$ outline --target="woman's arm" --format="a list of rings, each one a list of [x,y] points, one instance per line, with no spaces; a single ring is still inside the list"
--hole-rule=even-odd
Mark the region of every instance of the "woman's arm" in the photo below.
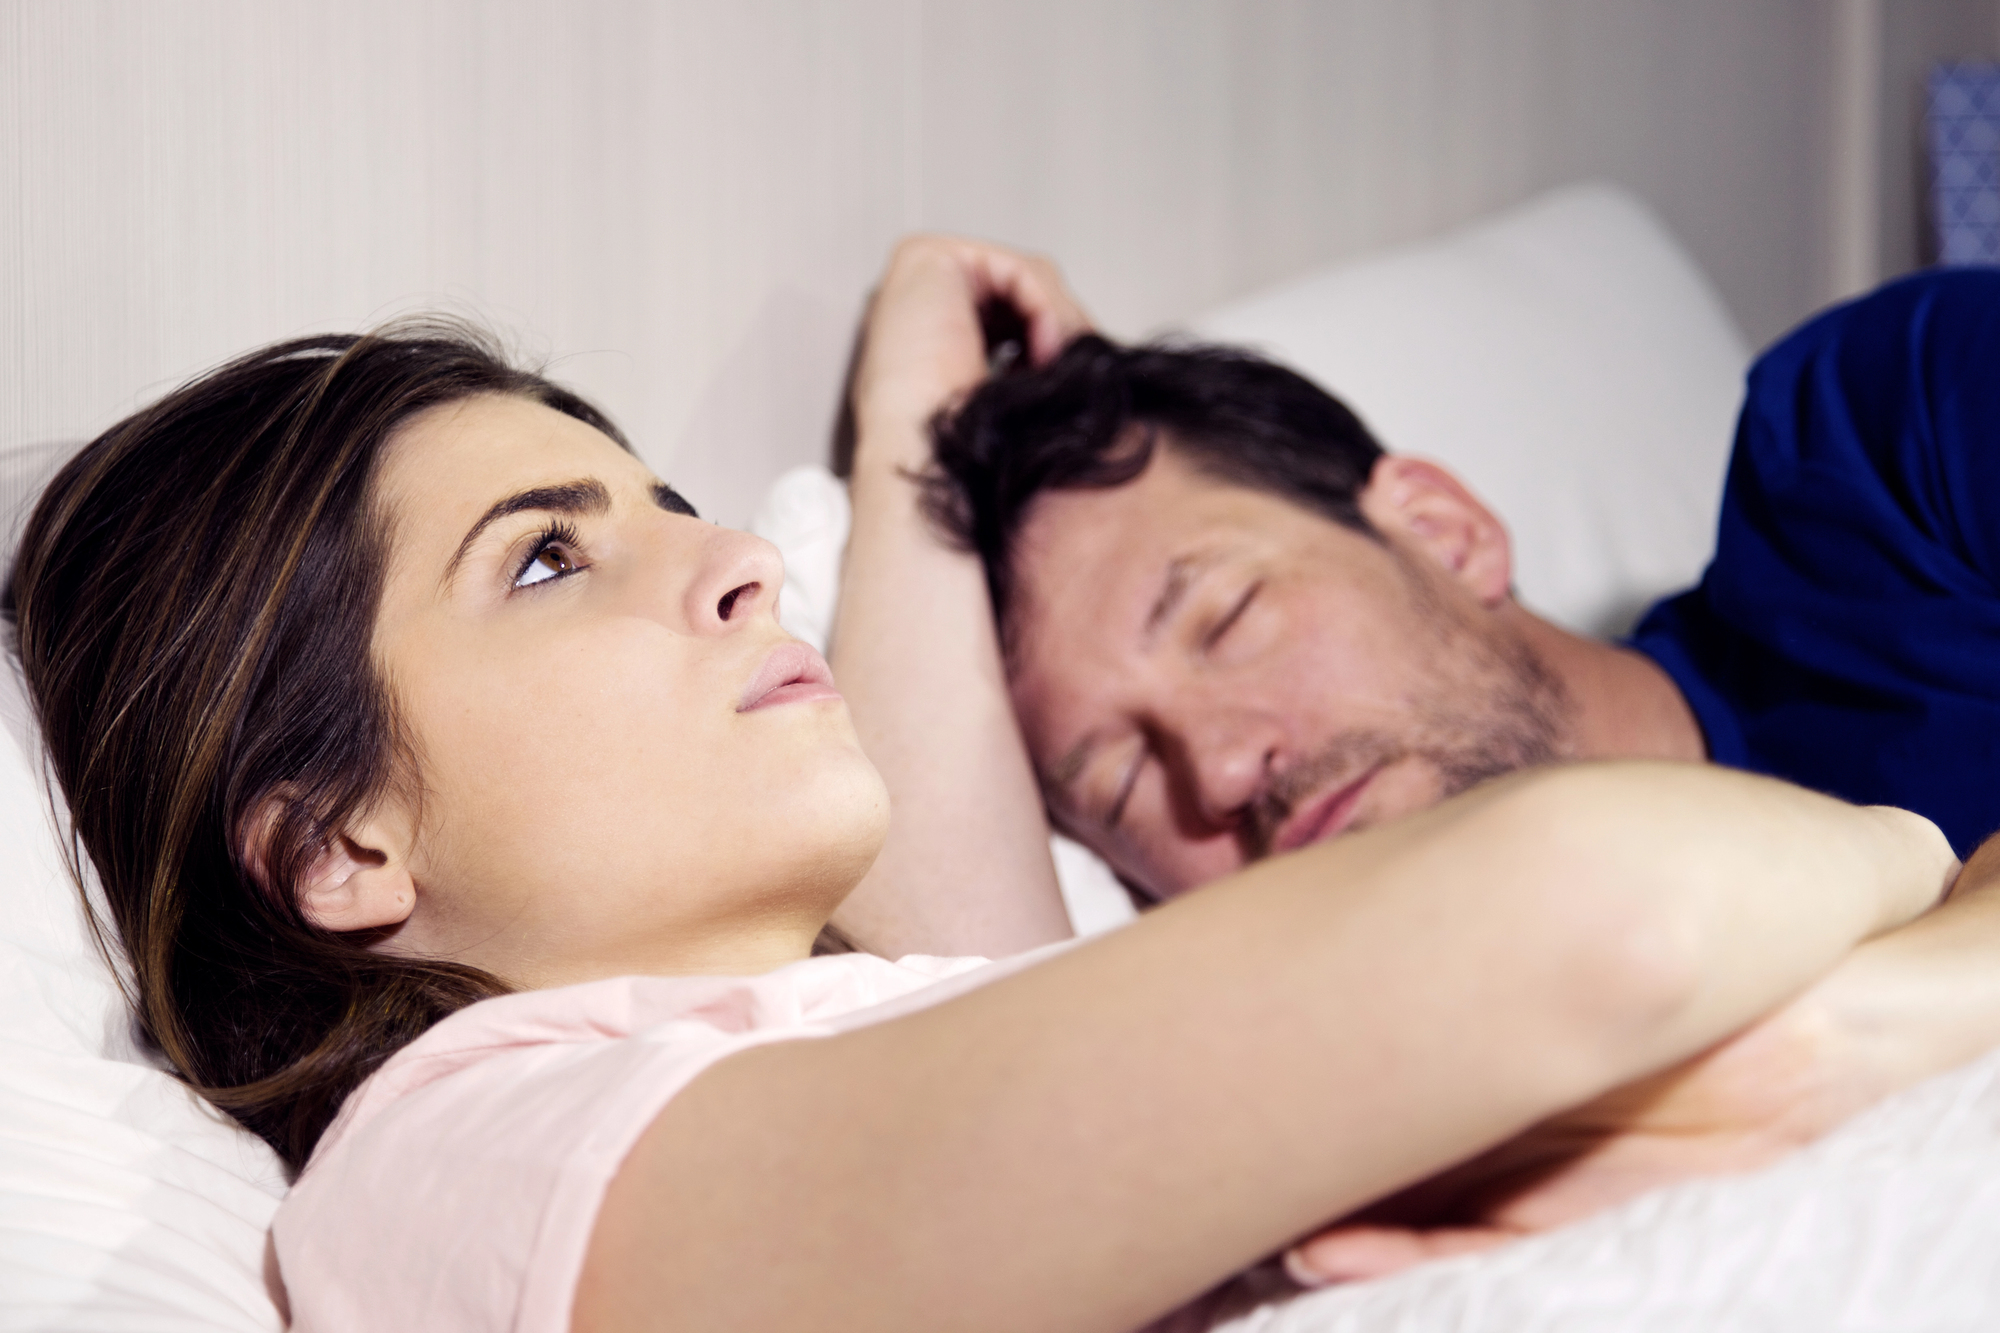
[[[1932,826],[1900,811],[1862,810],[1738,772],[1662,765],[1613,765],[1519,774],[1402,821],[1269,861],[1149,915],[1133,926],[933,1009],[833,1038],[754,1049],[721,1062],[670,1103],[624,1163],[599,1216],[575,1313],[579,1333],[656,1329],[1128,1329],[1160,1314],[1317,1224],[1495,1143],[1555,1110],[1690,1055],[1796,992],[1856,942],[1928,906],[1956,865]]]
[[[1044,360],[1088,324],[1049,263],[988,245],[940,237],[916,237],[900,245],[871,303],[852,394],[858,437],[850,490],[854,515],[830,660],[865,748],[888,784],[893,810],[890,834],[878,862],[835,917],[845,935],[876,953],[1002,956],[1070,936],[1070,927],[1054,878],[1040,794],[1013,717],[980,562],[939,542],[920,512],[915,477],[932,462],[928,426],[932,417],[986,374],[978,306],[995,296],[1012,301],[1030,320],[1031,355]]]
[[[2000,836],[1988,840],[1968,859],[1948,901],[1932,913],[1863,947],[1801,999],[1796,1018],[1800,1026],[1819,1027],[1844,1055],[1825,1076],[1844,1085],[1831,1099],[1848,1102],[1850,1111],[1926,1077],[1957,1066],[2000,1043]]]

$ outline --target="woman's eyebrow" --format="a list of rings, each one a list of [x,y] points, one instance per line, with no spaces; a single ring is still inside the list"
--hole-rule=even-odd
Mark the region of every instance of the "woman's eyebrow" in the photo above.
[[[587,479],[523,490],[496,502],[472,525],[445,568],[441,582],[447,586],[451,583],[463,558],[480,535],[491,523],[523,511],[543,511],[567,515],[599,515],[611,507],[610,491],[601,481]]]
[[[670,485],[662,482],[653,484],[652,493],[656,506],[667,512],[692,517],[699,517],[695,507]]]

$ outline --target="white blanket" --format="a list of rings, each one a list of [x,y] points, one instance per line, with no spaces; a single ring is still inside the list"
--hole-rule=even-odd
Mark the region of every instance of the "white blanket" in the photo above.
[[[1622,1333],[1864,1333],[1989,1333],[2000,1328],[2000,1050],[1891,1099],[1825,1139],[1756,1174],[1694,1181],[1651,1194],[1581,1223],[1490,1252],[1429,1264],[1377,1282],[1324,1290],[1263,1307],[1217,1326],[1235,1333],[1545,1333],[1615,1329]]]

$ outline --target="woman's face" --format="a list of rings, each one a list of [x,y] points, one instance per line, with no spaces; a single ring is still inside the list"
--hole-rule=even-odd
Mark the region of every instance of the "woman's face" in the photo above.
[[[399,828],[415,903],[388,948],[469,962],[521,985],[544,986],[630,972],[754,972],[803,955],[826,916],[872,862],[887,827],[887,797],[817,656],[789,637],[774,619],[783,566],[769,543],[698,519],[636,459],[590,426],[529,400],[488,395],[432,409],[403,426],[387,448],[376,488],[391,551],[372,650],[412,740],[423,792],[414,809],[385,811],[377,823]]]

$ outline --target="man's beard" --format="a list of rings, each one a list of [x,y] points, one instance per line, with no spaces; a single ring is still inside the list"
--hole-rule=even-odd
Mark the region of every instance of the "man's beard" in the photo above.
[[[1426,762],[1438,775],[1441,801],[1497,776],[1568,757],[1572,752],[1574,703],[1563,682],[1528,642],[1509,634],[1483,633],[1451,610],[1419,570],[1400,561],[1425,624],[1435,632],[1426,659],[1444,668],[1443,674],[1427,674],[1412,701],[1413,724],[1402,734],[1358,728],[1341,734],[1321,750],[1278,775],[1251,808],[1244,829],[1246,857],[1253,860],[1269,854],[1277,832],[1300,805],[1389,764],[1412,759]]]

